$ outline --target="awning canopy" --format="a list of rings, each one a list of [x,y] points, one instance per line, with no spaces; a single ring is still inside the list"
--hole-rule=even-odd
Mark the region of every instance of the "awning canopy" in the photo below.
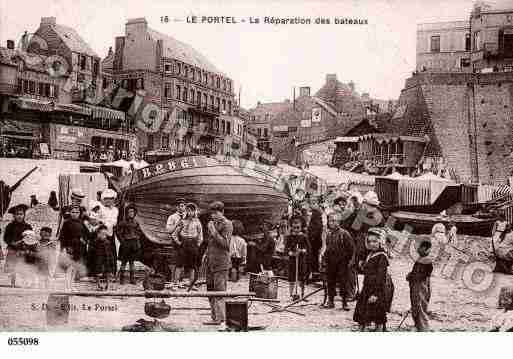
[[[404,142],[422,142],[424,143],[429,141],[429,138],[425,137],[415,136],[405,136],[387,133],[376,133],[372,134],[368,134],[360,136],[359,139],[362,140],[373,139],[379,143],[394,143],[400,140]]]
[[[35,99],[23,97],[19,97],[21,98],[14,99],[13,102],[20,108],[26,110],[31,110],[45,112],[49,112],[53,111],[54,107],[54,103],[50,101],[43,101]]]
[[[87,108],[91,109],[93,119],[98,119],[117,120],[124,121],[125,119],[125,113],[121,111],[116,110],[104,107],[97,106],[86,104]]]
[[[6,134],[4,135],[0,135],[0,137],[5,138],[17,139],[28,140],[37,140],[38,138],[32,135],[27,134],[25,135],[20,134],[18,135],[10,134]]]
[[[91,109],[79,105],[71,104],[67,104],[57,103],[56,105],[55,103],[54,111],[66,112],[78,114],[86,116],[90,116],[91,114]]]
[[[354,136],[344,136],[342,137],[337,137],[334,142],[337,143],[337,142],[344,143],[354,143],[358,142],[359,138],[360,137]]]

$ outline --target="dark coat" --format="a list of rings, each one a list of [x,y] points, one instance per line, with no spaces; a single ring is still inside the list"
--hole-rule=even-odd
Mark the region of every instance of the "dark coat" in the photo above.
[[[216,221],[212,221],[216,229],[216,233],[212,235],[209,230],[207,224],[206,233],[208,243],[206,253],[206,266],[208,271],[212,272],[225,271],[229,270],[231,266],[230,249],[230,243],[233,230],[233,226],[231,221],[223,217],[221,220]]]
[[[358,297],[353,319],[360,324],[368,324],[373,322],[377,324],[385,324],[387,320],[386,315],[390,310],[394,290],[391,278],[387,271],[389,264],[387,256],[382,249],[377,252],[369,254],[363,268],[364,278],[363,287]],[[367,302],[371,296],[376,296],[378,300],[374,303]]]
[[[65,249],[70,252],[73,260],[78,261],[86,258],[86,248],[87,232],[82,220],[78,219],[77,220],[69,218],[70,219],[65,220],[61,229],[59,240],[61,245],[61,249]]]
[[[12,250],[23,249],[23,243],[16,243],[22,240],[22,233],[26,230],[32,230],[32,226],[24,222],[18,222],[12,221],[6,226],[4,236],[4,240],[8,247],[8,249]]]
[[[285,240],[285,251],[288,256],[290,251],[295,253],[298,248],[301,249],[306,250],[306,253],[299,253],[298,272],[298,281],[305,281],[310,274],[310,265],[309,267],[310,260],[310,256],[312,251],[310,242],[305,234],[301,233],[297,235],[292,234],[288,235]],[[296,256],[289,256],[288,276],[289,282],[294,282],[296,278]]]
[[[254,241],[256,245],[248,245],[247,250],[247,272],[260,273],[261,269],[261,264],[265,270],[270,270],[272,266],[272,261],[275,249],[275,242],[272,237],[270,237],[269,233],[265,233],[263,237],[258,239]]]
[[[312,213],[308,227],[308,236],[311,242],[311,244],[314,244],[314,242],[319,242],[319,244],[322,240],[323,223],[322,220],[322,212],[318,209],[314,209],[313,208]]]
[[[347,268],[354,254],[355,249],[354,246],[354,241],[349,232],[339,227],[333,230],[329,230],[326,239],[326,250],[324,254],[324,259],[327,266],[341,266]]]

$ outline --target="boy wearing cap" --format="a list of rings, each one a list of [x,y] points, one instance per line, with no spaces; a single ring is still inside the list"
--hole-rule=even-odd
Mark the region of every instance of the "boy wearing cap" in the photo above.
[[[137,209],[133,204],[126,207],[126,219],[120,223],[117,229],[117,235],[120,242],[119,257],[121,262],[120,273],[120,284],[125,284],[125,274],[127,261],[129,263],[130,277],[130,284],[136,284],[134,262],[140,258],[141,246],[140,239],[142,238],[143,234],[139,224],[135,218],[137,214]]]
[[[328,302],[325,308],[334,308],[334,298],[336,294],[336,287],[339,283],[340,296],[342,297],[342,309],[348,311],[347,298],[346,284],[350,268],[354,253],[354,246],[352,237],[348,232],[340,227],[337,220],[337,214],[333,213],[328,216],[328,232],[322,247],[321,252],[322,263],[325,264],[327,281]]]
[[[4,240],[7,245],[7,252],[4,270],[10,275],[11,285],[14,288],[16,280],[16,265],[22,260],[24,245],[22,240],[23,238],[23,232],[27,230],[32,230],[32,226],[25,222],[25,213],[28,207],[27,205],[22,204],[11,208],[9,211],[13,216],[13,220],[5,227]]]
[[[207,291],[225,291],[227,286],[228,274],[231,265],[230,256],[230,246],[233,229],[232,222],[224,216],[224,203],[217,201],[210,204],[209,208],[211,212],[211,219],[208,223],[207,228],[207,236],[208,244],[205,256]],[[212,321],[204,324],[209,324],[220,325],[220,330],[224,324],[225,318],[224,298],[219,298],[209,297]]]
[[[182,219],[177,226],[176,232],[176,236],[181,245],[181,251],[179,251],[179,255],[180,265],[189,277],[189,284],[194,283],[196,277],[197,279],[198,270],[201,264],[200,251],[200,247],[203,241],[203,232],[202,225],[197,216],[197,206],[193,203],[188,203],[185,207],[186,209],[185,218]]]
[[[169,234],[170,239],[173,250],[173,256],[169,260],[168,267],[169,265],[170,276],[171,282],[177,283],[181,278],[183,268],[181,262],[182,262],[181,247],[181,243],[177,235],[177,229],[178,225],[182,220],[185,216],[185,211],[186,200],[183,198],[178,198],[177,200],[176,211],[168,217],[166,224],[166,230]]]

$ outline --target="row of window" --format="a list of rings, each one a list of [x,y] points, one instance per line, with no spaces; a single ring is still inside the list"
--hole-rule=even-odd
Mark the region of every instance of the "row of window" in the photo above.
[[[440,35],[433,35],[432,37],[431,35],[430,47],[430,51],[433,52],[440,52],[441,50],[441,39]],[[465,51],[470,51],[471,49],[471,36],[469,33],[465,34]],[[473,48],[476,48],[475,44]]]
[[[77,64],[79,69],[82,70],[92,70],[93,74],[98,74],[99,72],[100,67],[100,63],[99,59],[93,58],[93,57],[81,54],[77,54],[73,54],[74,59],[74,63],[76,63]]]
[[[262,133],[263,135],[263,137],[268,137],[268,128],[259,128],[257,129],[258,137],[262,137]]]
[[[232,113],[232,101],[218,98],[212,95],[208,96],[208,94],[197,91],[193,89],[187,89],[187,87],[183,87],[180,85],[176,85],[175,94],[175,98],[178,100],[194,104],[195,103],[199,105],[208,105],[219,108],[220,110],[225,111],[230,114]],[[172,86],[170,83],[166,83],[164,89],[164,96],[167,98],[173,98],[172,90]],[[210,103],[207,101],[210,97]]]
[[[173,73],[195,81],[221,89],[225,91],[231,92],[232,87],[231,80],[222,78],[220,76],[213,74],[209,74],[209,73],[198,68],[193,67],[184,63],[176,61],[173,70],[173,64],[168,63],[164,65],[164,71],[167,73]]]
[[[59,86],[43,82],[37,82],[32,80],[28,80],[18,79],[18,90],[20,93],[31,94],[50,98],[54,98],[58,97],[58,87]]]
[[[264,115],[254,115],[250,116],[251,121],[259,121],[263,119],[265,119],[266,122],[269,122],[272,118],[271,114],[267,113]]]
[[[498,41],[499,49],[507,54],[513,54],[513,35],[512,31],[506,30],[499,30]],[[465,51],[471,51],[471,47],[474,51],[478,51],[482,50],[481,31],[475,31],[473,34],[473,38],[471,42],[471,34],[469,33],[465,34]],[[441,52],[441,44],[440,46],[441,39],[440,35],[431,36],[430,43],[430,52]]]

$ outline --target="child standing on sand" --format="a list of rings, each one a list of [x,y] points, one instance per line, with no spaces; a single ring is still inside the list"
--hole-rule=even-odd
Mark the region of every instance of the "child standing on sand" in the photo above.
[[[431,295],[431,285],[430,280],[433,269],[433,265],[429,256],[431,248],[431,242],[427,241],[422,241],[417,248],[418,257],[410,273],[406,276],[406,280],[409,282],[410,290],[411,312],[415,324],[416,330],[420,332],[429,331],[428,311],[428,307]]]

